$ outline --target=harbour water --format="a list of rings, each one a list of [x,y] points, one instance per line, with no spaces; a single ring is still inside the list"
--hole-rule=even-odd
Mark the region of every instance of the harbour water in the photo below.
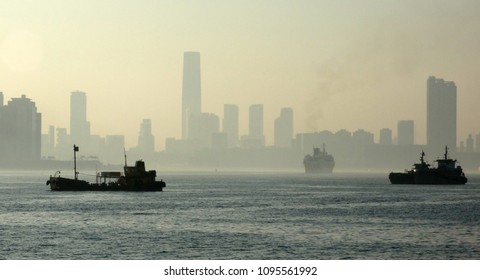
[[[108,259],[174,260],[183,259],[239,259],[243,260],[270,259],[414,259],[480,259],[480,176],[468,175],[470,181],[466,185],[446,186],[390,185],[386,174],[360,174],[340,173],[318,176],[310,176],[300,173],[275,174],[271,173],[232,173],[158,174],[168,183],[163,192],[150,193],[104,192],[51,192],[45,184],[49,173],[1,172],[0,180],[0,258],[5,259],[51,260]]]

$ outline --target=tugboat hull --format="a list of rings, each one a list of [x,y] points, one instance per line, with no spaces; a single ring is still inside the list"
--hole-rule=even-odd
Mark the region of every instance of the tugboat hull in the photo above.
[[[409,184],[432,185],[453,185],[464,184],[469,180],[465,177],[459,176],[452,177],[454,176],[443,175],[445,176],[439,175],[418,174],[402,173],[395,173],[393,172],[389,174],[389,179],[392,184]]]
[[[81,180],[69,179],[70,178],[56,177],[50,176],[50,178],[47,182],[47,185],[50,185],[50,189],[53,191],[87,191],[92,190],[91,184],[85,181]]]
[[[105,183],[99,184],[91,183],[81,180],[76,180],[67,178],[59,177],[50,177],[47,183],[52,191],[116,191],[139,192],[152,192],[163,191],[167,184],[163,181],[157,181],[146,184],[141,184],[129,185],[116,183]]]
[[[389,179],[392,184],[415,184],[415,182],[413,174],[407,173],[395,173],[393,172],[389,174]]]

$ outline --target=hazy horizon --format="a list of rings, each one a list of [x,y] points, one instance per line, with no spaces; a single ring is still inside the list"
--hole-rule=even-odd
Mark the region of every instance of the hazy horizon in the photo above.
[[[478,103],[480,83],[477,78],[480,59],[477,53],[480,46],[480,2],[476,1],[184,1],[7,1],[0,2],[0,90],[4,93],[5,103],[24,94],[35,102],[38,110],[42,115],[42,132],[46,133],[49,125],[69,129],[70,93],[77,90],[87,92],[87,119],[91,124],[91,133],[103,136],[113,134],[125,135],[127,148],[136,145],[142,119],[151,119],[157,149],[163,149],[165,137],[181,137],[181,106],[183,52],[198,51],[201,57],[202,110],[223,117],[223,104],[238,104],[240,116],[240,135],[247,134],[248,108],[251,104],[264,104],[266,144],[273,144],[273,122],[284,106],[294,109],[294,133],[364,129],[374,133],[377,141],[379,130],[385,127],[391,128],[395,134],[398,120],[415,120],[415,143],[424,145],[426,136],[426,82],[429,75],[455,82],[457,89],[458,117],[457,133],[459,142],[480,131]]]

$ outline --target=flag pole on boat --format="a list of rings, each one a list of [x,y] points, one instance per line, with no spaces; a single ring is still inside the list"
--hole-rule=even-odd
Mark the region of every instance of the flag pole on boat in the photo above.
[[[74,168],[75,180],[79,179],[78,178],[78,175],[76,167],[76,152],[80,151],[79,150],[79,147],[74,144],[73,149],[74,147],[73,151],[74,149]]]

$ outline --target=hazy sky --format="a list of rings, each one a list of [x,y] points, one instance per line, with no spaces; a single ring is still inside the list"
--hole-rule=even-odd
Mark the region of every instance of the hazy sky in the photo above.
[[[480,1],[426,0],[330,1],[312,0],[282,1],[278,0],[242,1],[81,0],[49,0],[37,1],[1,0],[0,5],[0,91],[4,91],[5,101],[24,94],[33,100],[42,114],[43,132],[51,125],[69,128],[70,91],[79,90],[87,92],[87,116],[94,134],[126,134],[127,147],[136,145],[142,119],[151,118],[157,148],[163,148],[165,137],[181,137],[181,87],[183,51],[197,51],[201,53],[203,111],[223,116],[223,103],[239,104],[241,123],[241,135],[247,133],[248,105],[258,103],[264,103],[266,144],[272,144],[273,120],[279,116],[281,107],[293,107],[296,133],[326,130],[336,131],[343,128],[349,130],[364,129],[375,133],[377,139],[380,128],[391,127],[396,135],[397,120],[411,119],[415,121],[416,142],[422,144],[426,136],[426,81],[429,75],[455,81],[458,91],[458,138],[463,141],[469,133],[480,133],[480,54]]]

